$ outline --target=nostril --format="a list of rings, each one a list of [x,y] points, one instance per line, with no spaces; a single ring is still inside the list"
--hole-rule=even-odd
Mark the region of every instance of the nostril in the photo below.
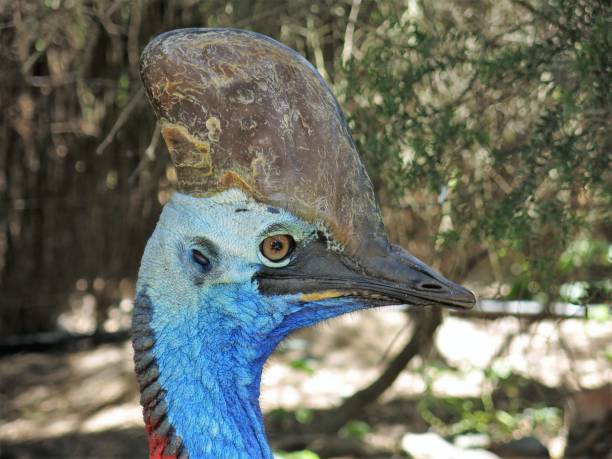
[[[434,283],[424,283],[419,285],[421,289],[430,290],[442,290],[443,288],[440,284]]]

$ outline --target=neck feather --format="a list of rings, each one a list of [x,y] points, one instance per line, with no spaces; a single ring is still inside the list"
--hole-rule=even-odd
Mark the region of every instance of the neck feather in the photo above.
[[[272,454],[267,442],[259,401],[260,381],[264,363],[278,342],[264,332],[277,326],[274,312],[263,317],[256,314],[263,307],[270,308],[270,304],[261,304],[260,298],[247,288],[229,292],[226,286],[222,294],[208,296],[215,305],[202,304],[193,309],[183,308],[179,314],[170,312],[145,293],[138,295],[134,319],[134,337],[135,359],[148,433],[151,458],[191,456],[200,457],[272,458]]]

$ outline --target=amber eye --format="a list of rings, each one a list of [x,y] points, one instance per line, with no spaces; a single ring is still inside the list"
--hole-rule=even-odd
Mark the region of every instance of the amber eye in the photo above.
[[[273,262],[280,262],[288,257],[295,247],[295,240],[289,235],[274,235],[263,240],[260,246],[260,251],[265,258]]]

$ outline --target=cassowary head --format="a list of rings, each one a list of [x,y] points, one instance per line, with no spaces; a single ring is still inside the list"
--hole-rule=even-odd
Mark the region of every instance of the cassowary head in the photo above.
[[[134,326],[135,359],[152,457],[191,455],[195,457],[270,457],[258,404],[259,384],[263,364],[280,340],[292,331],[350,311],[389,304],[473,306],[474,294],[446,279],[402,249],[388,242],[370,182],[360,161],[337,102],[315,69],[294,51],[260,34],[229,29],[187,29],[160,35],[149,44],[142,54],[141,74],[177,173],[179,190],[166,205],[145,250],[139,275]]]

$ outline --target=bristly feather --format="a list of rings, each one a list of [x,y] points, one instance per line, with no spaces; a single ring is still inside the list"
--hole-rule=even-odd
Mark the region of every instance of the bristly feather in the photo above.
[[[315,227],[284,211],[273,210],[253,201],[241,192],[232,190],[210,198],[197,198],[176,194],[164,210],[157,227],[147,246],[140,271],[134,325],[134,347],[145,417],[150,433],[151,453],[164,457],[186,456],[207,458],[271,458],[258,401],[261,373],[266,360],[280,341],[292,331],[359,308],[351,299],[343,298],[304,302],[301,295],[263,296],[252,277],[261,265],[258,251],[261,238],[271,226],[286,229],[299,244],[317,232]],[[204,274],[189,257],[194,243],[199,245],[204,238],[208,246],[198,246],[202,252],[216,246],[215,253],[204,253],[211,260],[211,269]]]

